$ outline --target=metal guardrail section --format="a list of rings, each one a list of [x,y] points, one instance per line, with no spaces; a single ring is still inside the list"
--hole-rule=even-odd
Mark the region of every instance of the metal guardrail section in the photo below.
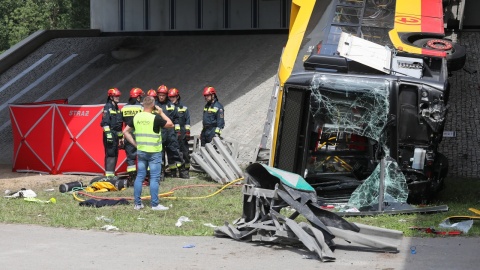
[[[191,146],[192,150],[191,156],[194,162],[191,167],[195,169],[199,166],[203,171],[210,175],[212,179],[222,184],[228,183],[244,176],[242,169],[239,166],[236,161],[236,157],[238,153],[238,146],[237,144],[225,141],[217,137],[214,138],[212,142],[207,144],[203,148],[200,144],[199,138],[195,137]]]
[[[223,143],[221,139],[217,137],[214,137],[212,142],[216,147],[221,155],[223,156],[236,174],[236,178],[239,178],[244,176],[243,172],[233,157],[236,157],[238,150],[236,146],[236,144],[234,148],[232,144],[227,144],[227,145],[231,150],[232,155],[230,155]]]

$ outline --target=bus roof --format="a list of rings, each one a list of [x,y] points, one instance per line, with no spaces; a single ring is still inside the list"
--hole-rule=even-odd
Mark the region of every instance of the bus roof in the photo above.
[[[389,47],[408,54],[437,57],[441,58],[446,56],[445,52],[425,49],[408,44],[406,38],[413,35],[422,35],[426,33],[431,36],[444,37],[442,0],[380,0],[376,1],[358,0],[325,0],[319,1],[299,0],[292,2],[291,26],[288,43],[283,53],[279,75],[281,82],[285,82],[291,73],[300,73],[305,71],[304,62],[312,55],[324,56],[327,61],[338,61],[332,58],[340,57],[337,52],[338,44],[342,32],[349,33],[380,45]]]

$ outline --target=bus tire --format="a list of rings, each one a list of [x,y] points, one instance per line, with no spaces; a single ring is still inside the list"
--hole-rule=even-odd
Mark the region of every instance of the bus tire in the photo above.
[[[442,41],[446,43],[451,43],[451,49],[447,50],[439,50],[440,51],[445,51],[447,54],[447,66],[449,71],[454,71],[462,69],[465,64],[466,60],[466,51],[465,47],[457,43],[453,43],[453,42],[449,40],[443,39]],[[426,38],[424,39],[420,39],[413,42],[414,45],[418,47],[426,48],[434,50],[438,50],[438,49],[432,48],[427,46],[428,42],[436,38]]]

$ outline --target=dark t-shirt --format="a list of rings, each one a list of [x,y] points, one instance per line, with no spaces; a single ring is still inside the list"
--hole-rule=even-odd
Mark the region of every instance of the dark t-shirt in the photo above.
[[[166,125],[167,121],[163,119],[160,115],[156,114],[155,114],[153,131],[156,133],[160,133],[160,129]],[[134,129],[133,116],[126,124],[132,128]]]

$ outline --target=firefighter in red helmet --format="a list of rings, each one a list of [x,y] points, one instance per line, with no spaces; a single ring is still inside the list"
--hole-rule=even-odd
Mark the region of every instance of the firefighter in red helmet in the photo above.
[[[175,130],[171,129],[162,129],[162,136],[164,151],[167,155],[168,159],[168,168],[166,168],[165,173],[166,176],[177,177],[177,171],[181,171],[184,167],[184,163],[183,159],[181,155],[179,144]],[[174,123],[175,129],[179,129],[179,121],[177,107],[168,100],[168,88],[164,85],[160,85],[157,90],[157,104],[163,111],[172,121]]]
[[[103,129],[103,141],[105,153],[105,176],[110,179],[115,177],[115,169],[118,157],[119,140],[123,140],[122,126],[123,122],[122,115],[118,105],[121,93],[117,88],[112,88],[107,91],[107,100],[103,110],[103,114],[101,122],[101,126]]]
[[[219,102],[217,97],[215,88],[210,86],[204,87],[203,93],[206,103],[204,107],[203,116],[203,128],[201,132],[201,145],[205,146],[206,143],[210,143],[215,136],[220,136],[223,129],[225,125],[224,116],[224,110],[223,105]]]
[[[179,126],[175,126],[175,130],[177,133],[177,137],[180,149],[184,162],[184,166],[179,172],[179,177],[187,179],[189,178],[190,158],[189,150],[190,130],[190,115],[188,107],[186,106],[180,101],[181,99],[179,90],[175,88],[171,88],[168,92],[168,97],[171,103],[172,103],[176,106],[179,121]]]
[[[141,104],[141,100],[144,95],[144,91],[140,88],[135,87],[131,89],[129,98],[128,102],[121,110],[123,121],[126,126],[133,121],[133,117],[140,112],[144,110]],[[134,146],[126,140],[123,141],[123,146],[126,153],[127,161],[127,168],[128,178],[127,182],[128,186],[132,186],[136,178],[137,171],[136,164],[136,160],[137,150],[135,146]],[[135,132],[131,132],[133,139],[135,139]]]

